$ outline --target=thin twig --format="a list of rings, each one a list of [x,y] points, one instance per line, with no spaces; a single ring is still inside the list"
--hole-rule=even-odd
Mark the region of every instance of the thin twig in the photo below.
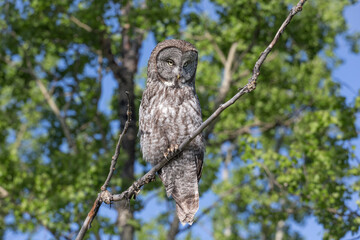
[[[101,139],[103,147],[106,151],[108,148],[106,142],[106,134],[104,130],[102,121],[101,120],[100,115],[101,115],[98,108],[99,104],[99,101],[101,97],[102,91],[103,71],[103,55],[101,50],[97,50],[96,52],[98,56],[98,67],[97,71],[98,75],[98,81],[99,87],[97,90],[98,94],[96,98],[95,104],[96,110],[94,119],[95,119],[97,125],[98,125],[101,136]]]
[[[76,154],[77,150],[75,140],[72,138],[70,129],[67,124],[66,121],[65,117],[61,115],[59,107],[56,104],[51,95],[45,86],[42,82],[37,76],[35,72],[31,62],[27,55],[25,55],[26,63],[27,67],[26,71],[30,74],[31,74],[39,88],[44,97],[46,101],[57,118],[60,122],[61,127],[67,140],[70,149],[72,149]],[[24,48],[25,52],[28,50]]]
[[[127,91],[126,93],[128,100],[128,109],[127,114],[128,118],[126,122],[123,130],[119,138],[114,155],[113,154],[112,159],[109,173],[106,180],[104,184],[101,188],[102,191],[105,191],[113,175],[117,161],[118,157],[119,157],[121,144],[123,137],[127,131],[128,128],[131,121],[131,117],[132,113],[130,107],[130,99],[129,94]]]
[[[27,127],[28,127],[26,123],[22,123],[20,126],[19,130],[16,136],[16,139],[14,143],[14,149],[17,150],[18,150],[20,146],[27,129]]]
[[[106,190],[107,187],[112,177],[115,170],[115,168],[120,152],[121,143],[123,138],[127,131],[131,120],[130,99],[129,94],[127,91],[126,93],[128,100],[128,108],[127,115],[128,117],[123,129],[123,130],[119,137],[116,147],[115,152],[112,158],[110,169],[106,180],[101,188],[101,193],[98,194],[98,196],[95,201],[92,208],[88,214],[76,238],[76,240],[78,240],[83,239],[87,231],[91,226],[92,221],[93,221],[96,216],[99,209],[102,203],[102,202],[109,203],[110,203],[110,199],[111,195],[109,191]]]
[[[176,238],[177,233],[178,235],[179,229],[179,223],[180,223],[179,219],[175,214],[169,230],[167,234],[167,240],[175,240]]]
[[[284,190],[283,186],[277,181],[275,177],[269,169],[265,164],[261,163],[261,167],[265,170],[266,174],[267,175],[271,185],[271,188],[275,187],[273,186],[275,185],[279,188],[282,193]]]
[[[7,190],[0,186],[0,200],[2,198],[6,198],[9,194]]]
[[[219,93],[216,99],[215,100],[215,107],[217,107],[219,106],[221,102],[223,102],[230,88],[232,80],[232,73],[233,75],[232,68],[236,52],[236,49],[238,45],[238,42],[234,42],[231,46],[227,57],[224,66],[224,77],[221,86],[219,90]]]
[[[257,119],[253,120],[253,123],[244,126],[234,131],[235,130],[225,130],[219,133],[229,136],[226,139],[231,141],[235,139],[239,136],[245,134],[251,134],[252,130],[256,128],[260,129],[261,132],[265,132],[273,129],[277,127],[287,127],[295,123],[301,119],[301,115],[302,111],[306,105],[298,110],[295,110],[293,113],[286,116],[282,118],[276,119],[271,122],[263,122]]]
[[[40,79],[36,78],[35,81],[49,106],[59,121],[62,128],[65,136],[69,145],[69,148],[74,150],[75,154],[77,151],[76,144],[73,139],[69,128],[64,117],[64,116],[61,115],[59,107],[58,107],[53,99],[50,95],[45,86]],[[35,73],[34,76],[35,78]]]
[[[77,18],[73,16],[70,16],[69,19],[74,23],[81,28],[82,28],[88,32],[92,32],[93,30],[90,26],[82,22]]]
[[[223,65],[227,65],[226,64],[227,61],[225,56],[223,52],[220,48],[216,42],[213,38],[211,34],[207,31],[205,33],[206,40],[207,38],[212,44],[214,48],[214,50],[215,50]]]
[[[236,55],[236,50],[239,42],[234,42],[231,46],[228,55],[225,62],[223,62],[224,68],[224,75],[222,83],[217,96],[214,102],[214,109],[218,107],[225,99],[230,89],[231,85],[234,81],[233,74],[243,60],[247,53],[251,51],[256,42],[256,40],[259,34],[259,29],[256,29],[252,40],[247,49],[243,51],[237,58]],[[212,133],[216,123],[218,119],[212,123],[206,130],[204,134],[206,140],[208,140],[211,133]],[[251,72],[248,70],[243,72],[239,75],[237,79],[239,80],[248,75]]]
[[[256,81],[260,73],[260,68],[267,56],[270,52],[278,40],[288,24],[289,24],[291,20],[296,14],[302,10],[302,6],[304,5],[307,0],[300,0],[296,6],[295,6],[291,9],[289,14],[279,29],[274,38],[267,48],[266,48],[264,52],[262,52],[258,60],[257,61],[253,70],[253,74],[251,78],[249,79],[249,83],[253,83],[248,86],[251,87],[256,87]]]

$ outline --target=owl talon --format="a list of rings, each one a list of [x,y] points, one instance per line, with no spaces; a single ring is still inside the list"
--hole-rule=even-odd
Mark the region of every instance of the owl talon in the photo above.
[[[133,186],[134,190],[132,194],[130,195],[129,199],[134,199],[135,201],[138,194],[139,194],[141,189],[140,188],[136,182],[133,184]]]
[[[178,145],[176,144],[172,145],[171,145],[170,149],[172,153],[176,153],[178,149]]]
[[[178,145],[176,144],[171,144],[170,146],[164,154],[163,154],[166,159],[172,158],[172,157],[178,153]]]

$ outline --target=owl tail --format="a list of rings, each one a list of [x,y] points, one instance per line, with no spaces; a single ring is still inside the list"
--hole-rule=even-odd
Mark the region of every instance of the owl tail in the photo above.
[[[167,195],[168,197],[172,196],[176,203],[176,209],[177,215],[181,223],[185,225],[187,222],[190,226],[193,222],[195,213],[199,210],[199,198],[198,183],[196,167],[194,162],[194,166],[188,162],[183,165],[181,159],[177,159],[171,162],[162,169],[159,173],[160,178],[165,186]]]
[[[176,203],[176,209],[177,215],[183,226],[187,223],[191,226],[194,221],[194,217],[199,208],[199,195],[197,187],[197,183],[196,185],[196,189],[191,189],[194,190],[190,193],[187,193],[187,195],[178,194],[177,189],[178,188],[174,188],[172,195]]]

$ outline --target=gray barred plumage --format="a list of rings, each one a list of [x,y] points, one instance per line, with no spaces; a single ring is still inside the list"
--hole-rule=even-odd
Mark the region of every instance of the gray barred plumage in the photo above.
[[[144,159],[153,165],[157,164],[170,149],[181,144],[192,132],[201,125],[202,121],[201,110],[198,98],[195,91],[195,75],[197,66],[198,54],[196,48],[191,44],[182,40],[165,40],[157,45],[151,54],[148,64],[148,76],[145,90],[144,90],[139,113],[139,131],[141,147]],[[198,135],[186,148],[182,153],[162,168],[159,172],[160,178],[165,186],[167,197],[172,196],[176,203],[177,214],[182,224],[188,223],[192,224],[196,213],[199,207],[199,201],[198,182],[201,176],[205,147],[204,139],[202,135]]]

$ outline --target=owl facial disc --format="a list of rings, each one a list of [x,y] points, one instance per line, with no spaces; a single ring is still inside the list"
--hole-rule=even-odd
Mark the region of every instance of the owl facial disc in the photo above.
[[[171,87],[181,87],[188,86],[193,84],[197,65],[197,52],[191,50],[183,52],[183,51],[176,47],[163,48],[165,49],[160,51],[157,57],[157,71],[159,75],[160,79],[164,85]]]

